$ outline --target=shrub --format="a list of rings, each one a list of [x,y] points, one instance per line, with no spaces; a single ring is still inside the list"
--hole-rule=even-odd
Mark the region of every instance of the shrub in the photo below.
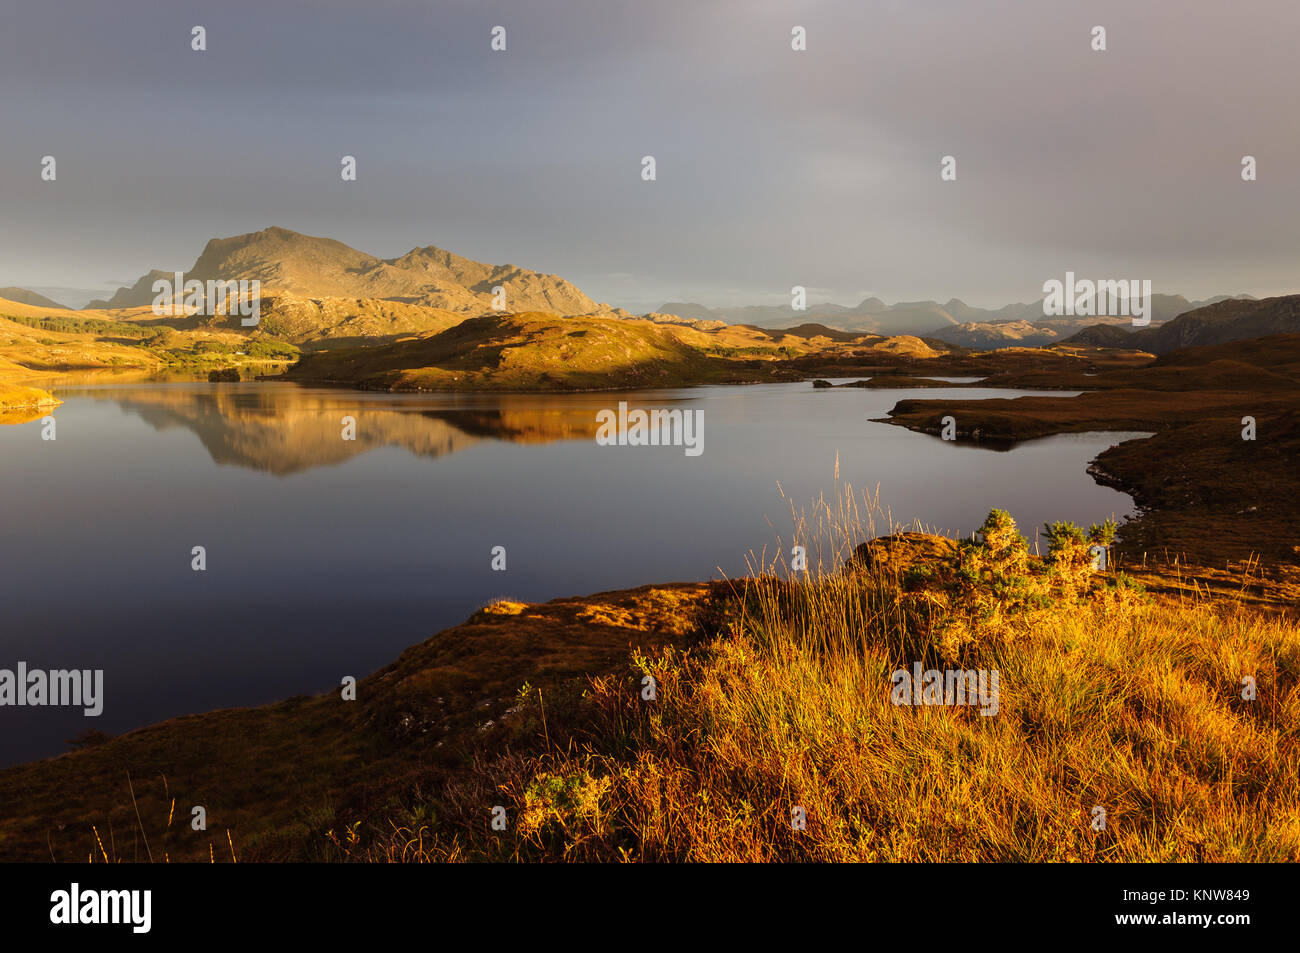
[[[581,696],[565,703],[564,728],[531,685],[520,691],[521,719],[537,737],[512,736],[510,750],[443,788],[436,815],[469,820],[428,833],[433,847],[406,831],[372,851],[379,858],[757,861],[1279,861],[1300,859],[1300,757],[1293,743],[1300,714],[1300,631],[1294,623],[1221,606],[1174,600],[1161,604],[1126,598],[1141,589],[1124,575],[1091,572],[1088,546],[1109,543],[1114,526],[1048,525],[1049,555],[1034,557],[1008,514],[993,510],[974,539],[940,546],[918,533],[877,540],[828,510],[795,533],[808,552],[852,557],[830,566],[811,558],[808,573],[757,572],[702,612],[697,642],[632,653],[622,670],[590,677]],[[891,670],[960,654],[972,666],[1000,671],[999,711],[991,718],[959,706],[897,707],[890,698]],[[486,832],[482,805],[498,795],[520,819],[508,832]],[[1246,703],[1239,692],[1243,673],[1258,680],[1259,698]],[[658,697],[648,704],[638,690],[645,673],[656,678]],[[1108,823],[1102,832],[1091,827],[1093,805],[1105,805]],[[815,546],[812,530],[829,528],[841,535]]]

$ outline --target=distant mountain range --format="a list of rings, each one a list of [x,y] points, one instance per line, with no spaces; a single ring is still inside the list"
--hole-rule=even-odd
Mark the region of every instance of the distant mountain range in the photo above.
[[[261,281],[263,330],[298,345],[338,346],[368,339],[392,340],[397,335],[442,330],[470,317],[496,313],[546,312],[562,316],[593,315],[627,319],[634,314],[596,302],[566,279],[509,264],[497,265],[475,261],[434,246],[418,247],[397,258],[381,259],[332,239],[308,236],[277,226],[238,236],[209,240],[184,279]],[[787,305],[710,308],[696,303],[670,302],[646,317],[661,323],[695,323],[704,330],[735,324],[768,330],[814,324],[848,334],[911,335],[978,350],[1049,345],[1065,341],[1087,328],[1093,340],[1124,341],[1131,318],[1045,317],[1042,302],[1009,304],[997,309],[976,308],[960,300],[887,302],[870,296],[852,307],[824,302],[796,312]],[[154,281],[174,278],[174,273],[154,269],[108,298],[91,301],[84,310],[119,313],[150,306],[155,298]],[[1150,332],[1183,314],[1230,300],[1252,303],[1250,296],[1219,296],[1195,302],[1178,295],[1152,294]],[[56,310],[63,307],[42,295],[20,288],[3,288],[0,299]],[[197,316],[167,323],[178,328],[220,325],[224,321]],[[504,309],[493,297],[497,287],[505,289]],[[1112,325],[1115,333],[1095,329],[1096,325]]]
[[[1225,299],[1182,315],[1159,326],[1130,330],[1123,325],[1093,324],[1060,343],[1115,348],[1138,349],[1159,355],[1187,347],[1214,345],[1279,334],[1300,333],[1300,294],[1262,299]]]
[[[816,322],[842,330],[892,335],[904,333],[932,335],[934,329],[954,326],[969,321],[1011,321],[1042,316],[1041,306],[1022,304],[1009,305],[996,311],[974,308],[955,298],[944,304],[933,301],[903,302],[888,304],[876,297],[869,297],[853,307],[827,303],[810,305],[806,310],[795,311],[789,305],[712,308],[693,303],[671,302],[662,306],[658,311],[696,320],[715,320],[727,323],[773,328],[808,322]]]
[[[840,330],[877,333],[886,335],[913,334],[979,350],[1018,346],[1031,347],[1057,343],[1082,328],[1099,323],[1131,324],[1131,317],[1101,318],[1091,317],[1044,317],[1043,302],[1010,304],[997,309],[977,308],[955,298],[943,304],[932,300],[887,304],[875,296],[851,307],[829,303],[813,305],[800,312],[787,306],[754,306],[711,309],[695,303],[668,302],[658,310],[697,320],[713,320],[764,327],[786,327],[792,324],[814,321]],[[1225,294],[1201,301],[1190,301],[1180,295],[1152,294],[1151,323],[1157,326],[1189,311],[1231,298]]]

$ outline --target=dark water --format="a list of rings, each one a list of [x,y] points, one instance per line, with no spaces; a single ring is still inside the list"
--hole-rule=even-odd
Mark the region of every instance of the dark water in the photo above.
[[[714,387],[626,394],[546,396],[379,395],[271,383],[227,385],[168,383],[58,389],[57,440],[42,441],[40,421],[0,428],[0,552],[0,667],[104,669],[104,713],[88,719],[77,709],[0,707],[0,764],[52,755],[87,726],[112,733],[183,713],[260,703],[336,687],[342,675],[363,676],[497,596],[539,600],[644,584],[744,574],[746,553],[790,536],[790,499],[803,503],[835,492],[834,468],[857,489],[875,488],[897,524],[919,519],[928,528],[968,533],[994,505],[1010,510],[1030,536],[1047,519],[1091,521],[1132,512],[1129,497],[1094,483],[1084,467],[1099,451],[1129,435],[1074,435],[1031,442],[1006,452],[963,446],[870,421],[904,398],[1015,396],[1007,390],[813,390],[809,384]],[[623,400],[635,406],[703,409],[704,453],[692,458],[676,447],[601,447],[594,441],[596,412]],[[507,571],[492,572],[490,550],[506,546]],[[206,547],[207,572],[191,571],[191,549]],[[342,416],[357,418],[357,440],[341,440]]]

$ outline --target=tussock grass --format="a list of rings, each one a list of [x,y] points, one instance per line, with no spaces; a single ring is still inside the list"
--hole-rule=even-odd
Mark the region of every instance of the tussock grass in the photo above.
[[[147,805],[158,809],[149,812],[151,824],[147,825],[141,809],[134,783],[128,772],[126,779],[136,824],[124,832],[120,842],[110,819],[102,835],[98,823],[90,824],[94,847],[86,853],[86,862],[112,864],[147,862],[152,863],[172,863],[172,856],[167,847],[176,845],[187,836],[186,830],[193,830],[185,819],[177,816],[177,799],[171,793],[166,776],[160,777],[160,785],[154,785],[151,791],[141,793],[151,795]],[[212,836],[204,835],[208,849],[208,863],[219,862],[214,843],[219,842],[219,835],[214,832]],[[227,827],[224,833],[230,863],[238,862],[233,836]],[[157,855],[150,845],[151,830],[155,842],[160,849]],[[166,823],[161,822],[162,812],[166,813]]]
[[[453,786],[429,797],[349,856],[371,860],[986,861],[1276,861],[1300,859],[1300,630],[1284,619],[1261,616],[1230,602],[1151,599],[1121,576],[1091,571],[1089,547],[1108,544],[1114,527],[1046,526],[1049,554],[1033,557],[1009,516],[994,510],[975,539],[955,541],[906,532],[880,540],[849,491],[795,522],[794,542],[808,549],[808,571],[758,556],[753,577],[735,582],[698,644],[633,654],[626,672],[588,680],[560,697],[523,689],[507,753],[477,764]],[[1000,674],[996,714],[983,715],[979,706],[893,704],[891,673],[919,662],[927,669],[995,670]],[[490,809],[505,806],[508,828],[492,830]],[[1242,698],[1246,676],[1254,679],[1254,700]]]

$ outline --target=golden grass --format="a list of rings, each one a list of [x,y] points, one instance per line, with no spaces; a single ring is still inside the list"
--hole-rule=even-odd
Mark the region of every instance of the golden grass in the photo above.
[[[0,848],[8,857],[131,861],[229,860],[456,861],[506,860],[679,861],[931,860],[1092,861],[1300,860],[1300,630],[1291,617],[1240,598],[1183,588],[1152,600],[1117,574],[1089,572],[1085,535],[1061,529],[1047,557],[1030,556],[1010,521],[993,513],[978,542],[899,532],[875,539],[871,507],[848,492],[816,506],[772,556],[756,555],[747,579],[652,587],[532,605],[501,599],[362,681],[357,705],[340,705],[334,693],[261,708],[190,716],[0,773]],[[891,675],[915,662],[927,669],[997,670],[997,713],[966,705],[894,705]],[[194,803],[210,807],[210,832],[192,831],[187,812]],[[790,559],[795,544],[807,548],[807,573]],[[1244,677],[1253,679],[1255,697],[1243,697]],[[504,828],[491,824],[496,807],[504,809]]]
[[[859,548],[872,530],[860,520],[851,495],[796,523],[795,541],[809,546],[809,571],[742,579],[716,617],[716,635],[693,647],[634,654],[625,673],[590,679],[560,697],[523,690],[511,749],[474,769],[349,854],[371,860],[990,861],[1279,861],[1300,859],[1300,632],[1293,622],[1261,616],[1239,605],[1194,599],[1154,602],[1117,577],[1080,571],[1080,552],[1066,544],[1045,560],[1020,553],[1012,525],[990,520],[984,540],[948,548],[921,535]],[[1000,676],[996,715],[982,716],[978,707],[893,705],[891,673],[919,661],[926,668],[996,669]],[[509,827],[493,831],[488,814],[493,805],[505,806]],[[1242,698],[1244,677],[1254,678],[1255,698]],[[654,679],[654,700],[645,699],[646,675]]]
[[[32,419],[57,406],[62,402],[45,390],[24,385],[0,382],[0,417],[11,417],[20,422]]]
[[[90,827],[94,838],[94,848],[87,853],[87,863],[115,864],[144,862],[153,863],[172,863],[170,851],[165,851],[157,858],[149,845],[149,833],[136,796],[134,783],[128,772],[127,784],[136,823],[129,833],[131,838],[119,844],[111,822],[106,826],[109,839],[107,847],[97,824],[91,823]],[[175,843],[177,837],[185,837],[181,829],[191,829],[189,824],[172,825],[176,819],[176,798],[172,796],[165,776],[160,778],[163,791],[159,802],[166,807],[167,816],[166,823],[155,828],[153,832],[156,839]],[[237,862],[231,829],[225,829],[231,864]],[[206,840],[209,863],[217,863],[212,840]],[[144,845],[144,856],[139,855],[140,842]],[[201,839],[205,835],[200,833],[192,835]]]

